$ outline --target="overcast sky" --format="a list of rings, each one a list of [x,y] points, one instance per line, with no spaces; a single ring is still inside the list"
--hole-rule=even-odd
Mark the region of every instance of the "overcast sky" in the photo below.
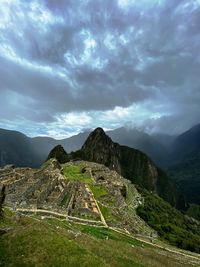
[[[0,128],[18,130],[30,136],[46,135],[58,138],[66,137],[89,128],[100,126],[106,129],[112,129],[122,126],[135,127],[150,132],[179,133],[200,122],[200,0],[67,0],[0,0]]]

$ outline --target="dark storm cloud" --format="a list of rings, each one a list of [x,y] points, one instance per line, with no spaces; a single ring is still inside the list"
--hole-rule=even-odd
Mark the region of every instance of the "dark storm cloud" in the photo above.
[[[121,119],[121,124],[131,120],[135,125],[143,123],[150,127],[163,131],[166,120],[172,123],[170,130],[172,132],[178,117],[180,126],[176,131],[182,130],[184,124],[188,127],[198,122],[198,104],[200,100],[200,55],[199,51],[200,35],[200,0],[194,0],[144,0],[138,1],[132,0],[58,1],[54,0],[30,1],[17,0],[12,2],[3,0],[1,4],[0,15],[0,101],[1,107],[0,114],[2,118],[9,120],[19,119],[41,123],[46,122],[50,124],[70,113],[79,112],[83,119],[89,127],[95,126],[94,113],[98,112],[100,122],[106,127],[109,123],[105,115],[107,111],[112,121],[115,115],[117,120]],[[139,123],[139,114],[133,113],[134,105],[137,106],[137,112],[143,114]],[[119,118],[119,110],[115,107],[122,107],[123,118]],[[68,116],[67,123],[71,120],[76,121],[77,117]]]

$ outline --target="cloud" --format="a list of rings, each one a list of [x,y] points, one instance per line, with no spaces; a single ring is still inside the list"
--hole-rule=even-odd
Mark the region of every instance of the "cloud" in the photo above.
[[[56,128],[63,134],[66,130],[66,135],[87,128],[92,128],[100,125],[107,128],[120,126],[128,123],[152,131],[180,132],[185,128],[199,122],[198,113],[198,104],[200,100],[199,89],[200,79],[199,75],[200,59],[199,49],[200,35],[200,4],[198,0],[147,0],[136,1],[132,0],[98,0],[74,1],[34,0],[29,1],[21,0],[2,0],[0,6],[0,102],[1,106],[0,113],[1,118],[0,125],[7,127],[20,129],[31,135],[36,132],[40,134],[48,134],[58,136],[53,128],[63,123],[63,127]],[[32,123],[38,128],[38,132],[33,130]],[[171,126],[166,129],[166,121],[169,121]],[[176,123],[177,117],[180,123],[178,128]]]

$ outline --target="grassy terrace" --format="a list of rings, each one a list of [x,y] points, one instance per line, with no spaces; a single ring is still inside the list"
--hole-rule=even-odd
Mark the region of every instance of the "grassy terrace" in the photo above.
[[[83,174],[82,169],[85,167],[84,164],[77,165],[71,164],[64,164],[63,167],[63,172],[67,179],[72,180],[77,180],[79,181],[87,184],[93,193],[95,198],[97,201],[103,215],[108,222],[115,223],[120,220],[118,218],[112,214],[112,210],[107,207],[103,206],[99,201],[101,200],[101,197],[106,196],[108,193],[105,187],[98,185],[96,185],[94,181],[91,177],[90,173],[86,171]]]
[[[72,180],[77,180],[86,184],[89,185],[90,188],[94,195],[97,200],[108,193],[106,189],[103,186],[95,185],[95,183],[91,177],[90,173],[87,171],[83,173],[82,170],[85,166],[82,164],[78,165],[68,164],[64,164],[63,167],[63,172],[67,179]]]
[[[15,218],[15,214],[7,210],[4,219],[0,221],[0,228],[7,228],[11,229],[6,234],[0,235],[0,266],[7,267],[97,267],[185,267],[196,266],[182,260],[174,254],[167,254],[167,252],[161,251],[157,248],[144,244],[132,238],[105,228],[100,228],[75,224],[55,219],[42,219],[38,216],[30,217],[22,217],[20,220]]]
[[[84,165],[80,164],[81,165],[65,164],[61,167],[63,167],[63,172],[67,179],[72,180],[79,180],[81,182],[88,184],[93,184],[93,180],[91,178],[90,173],[86,172],[82,173],[82,169],[84,168]]]

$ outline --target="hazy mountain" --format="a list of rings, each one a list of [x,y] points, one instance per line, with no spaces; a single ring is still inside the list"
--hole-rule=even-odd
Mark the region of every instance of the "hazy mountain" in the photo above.
[[[71,151],[80,149],[82,145],[88,136],[89,132],[85,132],[62,140],[56,140],[52,138],[46,137],[39,137],[31,138],[19,132],[15,131],[0,129],[0,167],[9,164],[13,164],[17,166],[21,166],[38,167],[45,161],[49,153],[56,145],[60,144],[64,147],[67,152],[71,152]]]
[[[35,151],[34,151],[32,143],[30,138],[19,132],[0,129],[0,166],[2,166],[8,164],[13,164],[17,166],[30,166],[34,167],[40,164],[40,159]]]
[[[50,151],[53,148],[57,145],[62,145],[67,152],[69,152],[74,151],[80,149],[83,144],[88,136],[89,134],[89,132],[83,132],[68,138],[60,140],[52,139],[54,138],[44,137],[38,137],[32,138],[31,142],[36,153],[40,156],[41,160],[41,163],[46,160],[47,157]]]
[[[187,202],[200,204],[200,125],[196,125],[196,126],[192,128],[176,138],[171,148],[171,156],[170,165],[168,169],[168,172],[186,198]]]
[[[168,153],[167,147],[162,144],[156,136],[155,137],[141,131],[139,131],[135,129],[131,129],[123,127],[115,130],[106,132],[112,139],[113,141],[126,146],[133,148],[138,149],[145,153],[155,162],[160,166],[164,165],[167,159]]]
[[[171,148],[172,154],[172,158],[173,162],[177,161],[176,162],[190,159],[196,157],[200,152],[200,124],[198,124],[182,134],[176,138],[174,142],[172,143]]]

